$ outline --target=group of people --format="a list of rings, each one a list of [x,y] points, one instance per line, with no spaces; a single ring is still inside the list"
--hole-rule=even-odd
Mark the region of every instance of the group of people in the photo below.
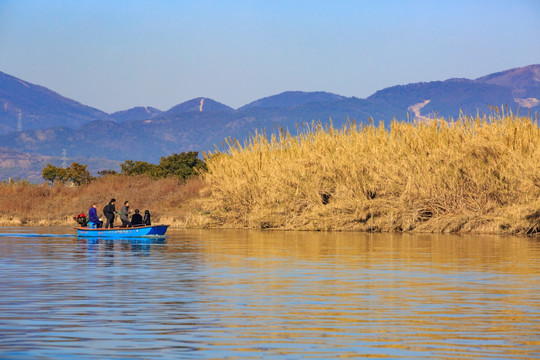
[[[145,209],[144,217],[141,215],[139,209],[135,209],[133,215],[131,215],[131,221],[129,216],[132,212],[129,208],[129,201],[125,201],[119,213],[117,212],[115,206],[116,200],[113,198],[103,209],[103,214],[107,220],[104,228],[114,228],[115,215],[119,215],[122,222],[122,227],[144,226],[151,225],[150,212]],[[95,202],[89,210],[88,223],[94,223],[98,229],[103,227],[103,222],[97,214],[97,206]],[[76,221],[79,221],[76,217]]]

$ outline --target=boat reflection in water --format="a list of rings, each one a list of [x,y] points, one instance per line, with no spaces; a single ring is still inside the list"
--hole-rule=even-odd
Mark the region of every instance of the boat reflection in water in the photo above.
[[[115,238],[83,237],[77,237],[78,248],[81,253],[85,253],[97,255],[101,255],[109,257],[114,257],[116,252],[128,251],[132,251],[142,256],[149,256],[152,249],[162,249],[166,242],[166,236],[154,237],[137,237]]]

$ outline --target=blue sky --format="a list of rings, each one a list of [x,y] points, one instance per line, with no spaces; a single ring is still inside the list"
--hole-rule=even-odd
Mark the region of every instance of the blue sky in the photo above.
[[[236,108],[260,98],[289,90],[326,91],[348,96],[367,97],[377,90],[390,86],[423,81],[443,80],[454,77],[474,78],[511,68],[540,63],[540,0],[447,1],[339,0],[208,1],[72,0],[0,0],[0,71],[49,88],[67,97],[108,112],[123,110],[136,106],[152,106],[163,110],[196,97],[207,97]]]

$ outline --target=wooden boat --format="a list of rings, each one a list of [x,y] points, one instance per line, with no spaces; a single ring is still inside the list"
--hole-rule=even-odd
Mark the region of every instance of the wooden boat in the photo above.
[[[124,228],[93,228],[81,227],[77,228],[77,235],[83,237],[102,237],[115,238],[134,237],[157,236],[164,236],[169,226],[170,225],[151,225],[149,226],[130,227]]]

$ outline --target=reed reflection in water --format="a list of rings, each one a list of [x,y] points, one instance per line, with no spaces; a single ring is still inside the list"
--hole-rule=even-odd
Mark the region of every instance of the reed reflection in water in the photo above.
[[[426,358],[532,358],[540,357],[540,278],[540,240],[532,238],[338,233],[212,231],[171,231],[167,240],[151,241],[0,237],[0,357],[14,358],[75,356],[81,358],[333,358],[337,357]]]

